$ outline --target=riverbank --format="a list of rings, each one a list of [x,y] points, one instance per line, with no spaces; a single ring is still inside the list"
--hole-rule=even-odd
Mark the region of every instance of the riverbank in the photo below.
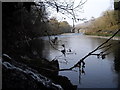
[[[100,38],[108,39],[112,36],[102,36],[90,35],[86,35],[87,37]],[[120,40],[120,37],[115,36],[115,37],[112,38],[112,40]]]
[[[92,35],[88,34],[90,35],[85,34],[85,36],[89,37],[100,38],[108,39],[113,35],[105,35],[107,36],[101,35]],[[80,33],[62,33],[64,34],[60,34],[63,35],[75,35]],[[120,36],[116,36],[111,39],[113,40],[120,40]]]

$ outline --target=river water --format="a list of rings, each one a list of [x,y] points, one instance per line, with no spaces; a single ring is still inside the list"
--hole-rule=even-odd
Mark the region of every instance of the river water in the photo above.
[[[79,68],[74,68],[73,71],[60,71],[59,74],[60,75],[68,77],[72,84],[77,86],[77,88],[118,88],[120,84],[120,76],[119,72],[120,66],[120,48],[118,42],[120,41],[111,40],[109,43],[113,44],[113,48],[110,48],[107,52],[108,54],[105,59],[99,58],[96,57],[98,56],[92,55],[85,59],[85,66],[82,70],[82,73],[79,72]],[[48,37],[44,37],[42,38],[44,41],[44,48],[42,52],[43,53],[43,57],[49,60],[57,59],[59,61],[59,65],[61,69],[65,68],[69,68],[73,66],[76,63],[83,57],[98,46],[99,45],[105,41],[106,39],[99,38],[87,36],[80,34],[68,34],[64,35],[61,35],[55,36],[58,37],[58,41],[56,45],[51,46],[49,42],[47,41],[49,40]],[[64,49],[62,45],[64,44],[67,52],[65,57],[62,52],[58,51],[59,50],[63,50]],[[95,52],[95,54],[96,54],[104,50],[105,49],[101,49],[101,50]],[[49,37],[52,38],[50,39],[54,38],[54,36]],[[57,50],[55,49],[59,49]]]

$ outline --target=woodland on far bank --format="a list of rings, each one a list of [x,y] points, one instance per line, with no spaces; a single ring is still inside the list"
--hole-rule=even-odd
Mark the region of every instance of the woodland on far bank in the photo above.
[[[84,22],[84,24],[80,25],[79,24],[76,28],[80,30],[81,29],[83,29],[86,35],[91,35],[106,36],[111,36],[116,30],[120,28],[120,20],[119,22],[120,18],[120,11],[118,10],[108,10],[104,12],[103,12],[101,16],[97,18],[92,17],[90,21]],[[116,35],[119,36],[120,36],[120,34]]]

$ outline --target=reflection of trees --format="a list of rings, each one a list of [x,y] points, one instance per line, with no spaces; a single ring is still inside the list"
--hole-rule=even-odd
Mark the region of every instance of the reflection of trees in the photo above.
[[[120,47],[117,47],[114,51],[115,60],[114,61],[114,67],[116,72],[120,72],[120,54],[119,56],[120,52]]]
[[[39,39],[35,39],[35,40],[30,41],[30,49],[32,54],[33,52],[33,55],[40,58],[42,56],[43,56],[44,43],[43,40]]]
[[[85,69],[84,71],[85,66],[85,62],[83,60],[81,63],[80,61],[80,66],[78,66],[79,68],[79,82],[81,85],[81,75],[84,74],[85,76]]]
[[[120,88],[120,54],[119,56],[120,52],[120,46],[119,46],[115,48],[114,51],[114,59],[115,57],[114,62],[114,68],[115,70],[118,74],[118,88]]]

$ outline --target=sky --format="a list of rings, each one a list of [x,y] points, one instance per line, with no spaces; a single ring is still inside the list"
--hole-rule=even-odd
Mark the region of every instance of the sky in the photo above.
[[[87,0],[87,2],[83,5],[83,9],[84,13],[79,13],[78,17],[81,18],[87,18],[85,19],[89,20],[92,18],[90,17],[95,17],[96,18],[102,15],[103,12],[109,9],[112,9],[113,7],[113,0]],[[56,12],[52,13],[51,17],[52,16],[53,16],[57,17],[59,21],[62,21],[64,19],[60,17],[62,16],[65,17],[69,24],[72,25],[73,22],[71,18],[67,18],[67,17],[62,15],[58,13],[54,13]],[[75,25],[82,23],[84,22],[80,21],[78,22],[76,22]],[[78,2],[79,4],[79,0],[75,0],[76,5]]]

